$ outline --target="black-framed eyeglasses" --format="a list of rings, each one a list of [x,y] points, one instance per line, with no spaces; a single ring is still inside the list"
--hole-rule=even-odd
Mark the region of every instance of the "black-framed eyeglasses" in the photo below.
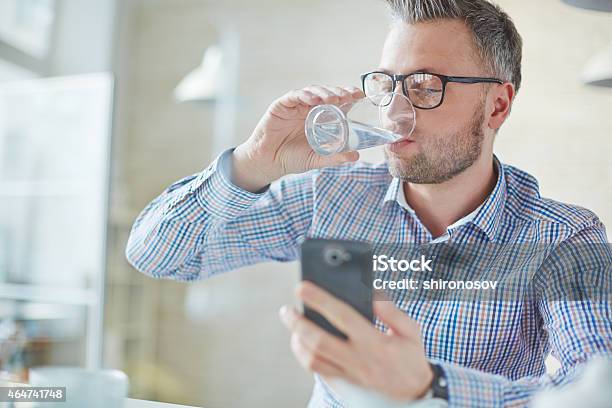
[[[394,91],[396,82],[402,82],[402,92],[411,102],[415,108],[424,109],[433,109],[439,107],[443,102],[447,83],[452,82],[468,84],[485,83],[493,83],[502,84],[505,82],[496,78],[474,77],[450,76],[426,72],[417,72],[409,74],[391,74],[379,71],[367,72],[361,76],[362,88],[365,95],[370,98],[380,95],[387,94]],[[385,98],[388,104],[390,99]]]

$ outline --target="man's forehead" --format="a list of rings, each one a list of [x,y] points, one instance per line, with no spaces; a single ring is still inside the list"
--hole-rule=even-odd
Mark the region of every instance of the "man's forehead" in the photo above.
[[[458,20],[439,20],[441,21],[412,24],[398,23],[393,24],[384,45],[379,69],[396,73],[407,73],[419,71],[425,71],[451,75],[473,75],[478,68],[473,42],[473,37],[466,25]]]

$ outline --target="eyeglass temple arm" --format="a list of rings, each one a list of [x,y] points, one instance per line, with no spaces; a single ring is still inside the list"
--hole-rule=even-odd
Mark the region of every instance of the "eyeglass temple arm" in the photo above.
[[[449,76],[445,77],[447,82],[468,83],[468,84],[481,83],[494,83],[503,84],[504,82],[500,80],[495,78],[475,77],[460,77]]]

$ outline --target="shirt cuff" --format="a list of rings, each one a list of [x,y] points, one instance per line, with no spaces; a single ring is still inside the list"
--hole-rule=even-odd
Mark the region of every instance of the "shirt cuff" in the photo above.
[[[227,150],[220,154],[214,162],[194,180],[192,187],[199,205],[208,213],[215,217],[228,221],[233,219],[256,201],[267,192],[268,188],[256,193],[251,192],[241,188],[232,183],[231,178],[231,164],[233,148]]]
[[[449,406],[497,407],[503,405],[503,377],[456,365],[451,363],[439,361],[431,361],[438,365],[443,369],[448,385]]]

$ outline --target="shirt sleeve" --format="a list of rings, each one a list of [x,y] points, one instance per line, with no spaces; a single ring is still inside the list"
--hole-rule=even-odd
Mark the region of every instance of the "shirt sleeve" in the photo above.
[[[290,261],[297,258],[299,240],[307,233],[312,216],[312,184],[314,172],[288,176],[272,184],[262,192],[253,193],[240,188],[231,183],[230,170],[232,149],[224,152],[202,172],[177,181],[145,207],[135,221],[130,234],[126,250],[127,259],[137,269],[153,277],[188,281],[206,278],[214,274],[263,261]]]
[[[553,355],[561,362],[561,368],[552,375],[526,377],[515,380],[446,362],[436,361],[444,370],[448,382],[449,406],[496,407],[515,407],[528,405],[534,395],[547,388],[560,386],[574,381],[593,357],[598,356],[612,357],[612,313],[610,300],[612,280],[612,256],[609,243],[605,243],[605,228],[600,223],[584,230],[555,250],[551,260],[542,267],[548,269],[541,274],[547,282],[537,302],[544,330]]]

